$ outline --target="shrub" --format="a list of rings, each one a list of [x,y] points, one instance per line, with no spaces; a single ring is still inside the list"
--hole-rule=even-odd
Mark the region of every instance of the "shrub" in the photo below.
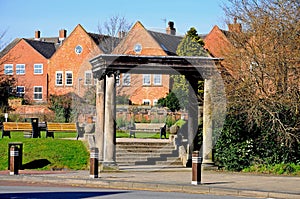
[[[264,130],[260,127],[255,126],[255,124],[252,125],[251,129],[246,125],[247,115],[242,111],[236,107],[232,108],[226,118],[224,127],[216,144],[214,150],[215,150],[214,157],[217,164],[229,170],[240,171],[253,165],[267,165],[284,164],[282,165],[291,164],[299,164],[299,159],[300,153],[299,146],[299,142],[293,144],[288,146],[282,142],[281,135],[277,132],[268,131]],[[285,170],[281,171],[280,170],[275,173],[287,172]],[[289,166],[287,169],[293,170]]]

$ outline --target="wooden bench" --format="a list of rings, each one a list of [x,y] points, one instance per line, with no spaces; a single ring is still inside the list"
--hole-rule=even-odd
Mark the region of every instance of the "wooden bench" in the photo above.
[[[7,137],[11,138],[11,136],[10,132],[13,131],[17,131],[28,132],[32,133],[32,127],[31,123],[27,122],[3,122],[2,133],[2,139],[5,136],[9,136]]]
[[[55,138],[54,137],[54,132],[76,132],[77,134],[77,139],[78,139],[80,135],[84,133],[84,128],[79,126],[79,125],[78,121],[77,123],[47,123],[46,126],[46,138],[49,137]]]
[[[130,128],[130,135],[128,136],[132,137],[131,136],[135,137],[135,134],[138,132],[144,132],[157,133],[161,133],[161,138],[164,135],[166,138],[166,134],[164,130],[163,132],[163,127],[165,131],[165,123],[136,123],[135,122],[134,127]]]

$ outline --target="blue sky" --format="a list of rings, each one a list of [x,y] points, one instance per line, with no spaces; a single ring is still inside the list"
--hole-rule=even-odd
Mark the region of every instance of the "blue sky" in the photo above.
[[[88,32],[98,33],[98,24],[102,24],[112,16],[118,15],[126,18],[128,22],[134,23],[139,19],[147,29],[164,30],[166,26],[164,19],[168,21],[174,21],[177,33],[182,35],[191,27],[195,27],[199,33],[204,34],[209,32],[215,24],[224,29],[224,14],[221,5],[224,0],[131,0],[84,0],[80,1],[74,0],[71,1],[67,0],[0,0],[0,33],[6,32],[4,39],[8,42],[17,37],[34,37],[35,30],[40,30],[42,37],[58,36],[59,29],[66,29],[69,35],[77,24],[81,24]]]

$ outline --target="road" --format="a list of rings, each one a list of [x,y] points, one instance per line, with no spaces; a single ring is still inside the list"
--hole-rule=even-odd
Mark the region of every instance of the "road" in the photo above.
[[[181,199],[185,198],[190,199],[242,199],[238,197],[224,196],[205,195],[199,194],[192,194],[169,192],[159,192],[141,191],[121,190],[105,189],[95,188],[77,187],[59,186],[55,186],[47,184],[34,184],[18,182],[0,182],[0,198],[29,199],[35,199],[39,198],[48,199],[57,199],[61,198],[64,199],[68,198],[72,199],[93,198],[103,199],[107,198],[120,199],[155,199],[159,198],[168,199]]]

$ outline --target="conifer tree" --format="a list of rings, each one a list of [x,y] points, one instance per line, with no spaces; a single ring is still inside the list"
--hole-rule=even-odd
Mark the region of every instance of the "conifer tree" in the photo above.
[[[177,54],[180,56],[208,56],[208,55],[207,51],[203,48],[204,44],[202,38],[198,35],[197,30],[193,27],[192,26],[183,39],[180,43],[177,49]],[[174,83],[173,86],[172,90],[179,99],[180,103],[181,101],[182,108],[186,108],[188,103],[188,84],[184,75],[172,75],[171,78],[172,78]],[[199,81],[198,84],[198,94],[203,92],[203,82]],[[199,97],[200,99],[203,97]]]

